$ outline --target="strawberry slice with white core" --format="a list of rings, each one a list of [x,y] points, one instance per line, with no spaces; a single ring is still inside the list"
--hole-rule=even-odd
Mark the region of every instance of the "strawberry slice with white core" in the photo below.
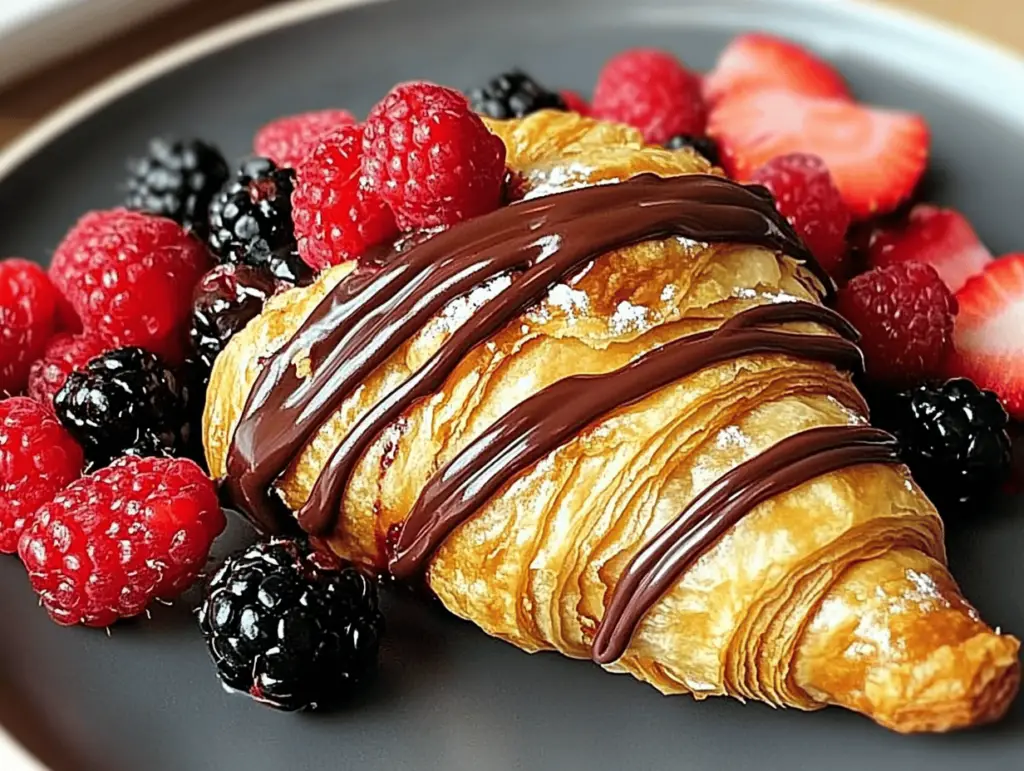
[[[757,168],[779,155],[802,153],[816,155],[824,160],[853,217],[861,219],[892,211],[913,192],[926,168],[931,134],[923,118],[911,113],[867,107],[842,100],[809,97],[778,89],[738,93],[721,101],[712,111],[707,133],[718,141],[726,170],[736,179],[747,181]]]
[[[893,226],[880,228],[871,234],[868,249],[868,261],[872,268],[912,260],[933,266],[951,291],[957,292],[970,277],[982,272],[992,259],[992,254],[979,239],[973,225],[960,213],[950,208],[941,208],[931,204],[919,204],[912,209],[905,221]]]
[[[780,88],[805,95],[850,100],[851,96],[843,79],[833,67],[815,55],[791,41],[761,33],[739,35],[722,52],[714,69],[704,79],[704,98],[710,102],[741,91],[768,88]]]
[[[981,387],[994,391],[1000,398],[1009,413],[1017,420],[1024,419],[1024,294],[1024,253],[1009,255],[989,263],[982,273],[969,279],[956,295],[960,310],[954,325],[954,350],[947,365],[950,376],[966,376]]]

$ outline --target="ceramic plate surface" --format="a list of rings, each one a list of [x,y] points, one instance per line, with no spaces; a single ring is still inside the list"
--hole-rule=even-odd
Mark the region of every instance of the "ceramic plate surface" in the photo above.
[[[58,628],[39,607],[15,558],[0,560],[0,722],[55,771],[249,771],[360,769],[366,771],[609,771],[622,769],[680,771],[883,771],[1024,768],[1024,700],[999,726],[948,736],[899,737],[840,709],[807,714],[718,699],[666,698],[639,682],[551,654],[529,656],[439,611],[392,599],[380,681],[371,693],[345,711],[324,715],[282,715],[220,689],[187,601],[154,610],[152,620],[118,625],[110,632]],[[396,81],[423,77],[465,89],[512,65],[523,65],[548,84],[588,90],[603,60],[620,49],[639,45],[671,48],[696,68],[708,68],[730,37],[743,30],[768,29],[803,41],[835,61],[861,98],[926,114],[936,136],[928,195],[965,211],[996,254],[1024,247],[1024,67],[1003,53],[936,27],[872,7],[816,0],[486,0],[415,0],[361,5],[336,0],[282,10],[217,34],[120,79],[47,124],[0,160],[0,253],[45,261],[69,225],[85,210],[117,204],[125,156],[139,151],[154,134],[198,135],[218,142],[230,157],[247,153],[254,129],[275,115],[337,105],[363,113]],[[987,620],[1021,636],[1024,629],[1024,501],[1006,498],[996,510],[950,528],[948,540],[953,571]],[[250,538],[245,527],[235,522],[218,546],[220,554]]]

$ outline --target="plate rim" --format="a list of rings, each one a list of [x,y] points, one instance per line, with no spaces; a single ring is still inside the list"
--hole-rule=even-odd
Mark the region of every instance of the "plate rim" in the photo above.
[[[256,10],[203,31],[156,52],[106,78],[50,112],[0,151],[0,184],[59,137],[122,97],[173,71],[218,51],[268,32],[348,9],[397,1],[393,0],[290,0],[282,4]],[[968,48],[976,55],[988,58],[991,64],[1024,79],[1024,52],[978,33],[919,11],[889,5],[883,0],[775,0],[795,6],[842,6],[850,13],[864,14],[882,23],[912,29],[932,35],[945,42]],[[0,766],[11,771],[49,771],[0,723]]]

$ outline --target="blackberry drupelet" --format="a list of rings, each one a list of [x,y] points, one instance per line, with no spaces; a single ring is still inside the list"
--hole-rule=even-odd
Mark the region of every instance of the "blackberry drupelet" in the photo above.
[[[195,290],[190,331],[191,344],[197,361],[208,373],[218,355],[234,335],[243,329],[248,322],[260,313],[266,300],[278,290],[279,284],[269,272],[243,264],[223,264],[207,273],[200,281]]]
[[[280,169],[269,159],[257,157],[246,161],[226,188],[215,195],[209,207],[210,232],[208,241],[211,249],[224,261],[243,262],[251,244],[258,240],[264,241],[269,252],[295,246],[291,201],[295,172],[291,169]]]
[[[157,138],[151,140],[148,153],[145,157],[131,159],[128,164],[129,173],[125,203],[127,208],[171,218],[203,239],[206,235],[209,203],[229,178],[228,166],[218,149],[200,140],[175,141]]]
[[[383,621],[378,605],[376,584],[360,571],[323,552],[313,551],[305,541],[279,538],[256,544],[229,557],[211,579],[199,611],[199,624],[223,683],[271,706],[286,710],[323,707],[343,699],[375,673]]]
[[[275,278],[289,285],[306,286],[315,279],[315,273],[300,257],[295,242],[272,251],[264,240],[256,239],[241,252],[239,259],[232,258],[231,261],[244,263],[266,271]]]
[[[720,166],[720,156],[717,144],[714,139],[706,136],[694,136],[682,134],[671,137],[664,145],[667,149],[673,150],[677,150],[689,147],[693,149],[709,161],[713,165]]]
[[[922,385],[905,391],[883,394],[872,400],[872,417],[875,424],[893,433],[899,439],[901,456],[924,491],[944,514],[955,512],[971,501],[980,500],[997,491],[1009,475],[1011,460],[1011,443],[1007,432],[1008,416],[994,393],[980,389],[970,380],[957,378],[940,385]]]
[[[506,119],[525,116],[543,109],[552,109],[566,111],[568,107],[561,95],[542,86],[522,70],[515,69],[498,76],[490,81],[485,87],[472,89],[469,94],[469,99],[472,109],[479,114],[498,119]]]
[[[136,347],[126,347],[105,353],[93,359],[81,370],[71,373],[54,399],[54,405],[59,419],[83,447],[89,471],[109,464],[114,459],[125,454],[144,455],[172,455],[187,442],[185,426],[186,415],[184,395],[177,379],[155,354]]]

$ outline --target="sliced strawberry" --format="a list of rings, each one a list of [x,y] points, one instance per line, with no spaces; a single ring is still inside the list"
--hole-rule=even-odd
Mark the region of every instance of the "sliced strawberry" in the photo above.
[[[871,234],[867,249],[869,263],[873,268],[912,260],[932,265],[952,292],[958,291],[970,277],[983,271],[992,258],[990,251],[982,244],[970,222],[957,211],[928,204],[919,204],[912,209],[905,221],[892,226],[879,228]]]
[[[1024,336],[1021,331],[1024,326],[1024,252],[989,262],[982,273],[969,279],[956,295],[960,310],[954,325],[954,351],[946,365],[950,375],[968,377],[981,387],[996,392],[1014,419],[1024,419]]]
[[[738,91],[765,88],[780,88],[804,95],[851,100],[850,93],[842,77],[827,63],[793,42],[762,33],[739,35],[722,52],[713,71],[704,79],[704,94],[707,101],[712,102]]]
[[[707,132],[720,143],[724,167],[735,179],[748,180],[756,169],[776,156],[794,153],[813,154],[823,158],[854,219],[860,219],[891,211],[911,194],[924,172],[928,158],[930,138],[928,126],[921,117],[910,113],[871,108],[836,99],[813,98],[775,89],[738,93],[721,101],[712,111]]]

